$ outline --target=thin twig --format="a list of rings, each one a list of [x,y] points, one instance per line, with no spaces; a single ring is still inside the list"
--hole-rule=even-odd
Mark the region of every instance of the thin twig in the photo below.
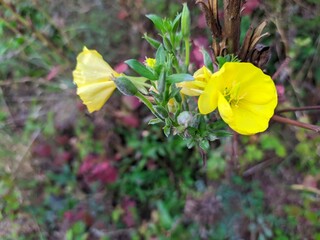
[[[276,72],[273,74],[272,78],[273,80],[277,79],[280,74],[283,70],[283,69],[287,67],[291,59],[288,57],[281,63],[281,64],[278,68]]]
[[[314,131],[318,133],[320,133],[320,126],[310,124],[306,123],[304,123],[294,120],[283,117],[276,115],[274,115],[271,119],[277,122],[283,123],[291,125],[298,127],[303,128]]]
[[[264,169],[265,169],[271,165],[276,162],[277,158],[271,158],[273,159],[266,160],[257,164],[253,166],[248,169],[246,169],[242,175],[244,176],[242,177],[247,177],[256,173]]]
[[[320,106],[318,105],[316,106],[307,106],[303,107],[287,108],[276,111],[277,114],[287,112],[303,111],[316,110],[320,110]]]

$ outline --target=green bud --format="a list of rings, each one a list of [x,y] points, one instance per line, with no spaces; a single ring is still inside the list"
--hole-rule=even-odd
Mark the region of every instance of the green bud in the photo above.
[[[190,26],[191,22],[190,17],[190,12],[188,8],[187,3],[184,3],[183,6],[182,14],[181,19],[181,30],[183,38],[185,39],[190,37]]]
[[[128,79],[125,77],[119,77],[114,80],[114,81],[118,90],[123,94],[129,96],[135,96],[138,91],[137,87]]]

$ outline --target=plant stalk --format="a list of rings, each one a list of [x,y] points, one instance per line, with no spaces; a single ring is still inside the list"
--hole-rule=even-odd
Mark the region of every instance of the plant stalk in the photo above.
[[[314,131],[318,133],[320,133],[320,126],[312,125],[313,124],[304,123],[294,120],[283,117],[276,115],[274,115],[271,119],[277,122],[283,123],[291,125],[298,127],[303,128]]]

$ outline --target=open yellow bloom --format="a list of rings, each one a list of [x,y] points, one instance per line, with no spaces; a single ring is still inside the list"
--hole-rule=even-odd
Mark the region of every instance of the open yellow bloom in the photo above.
[[[194,80],[193,81],[189,81],[178,83],[177,82],[177,87],[180,87],[181,89],[181,93],[186,95],[189,96],[199,96],[203,91],[205,87],[210,79],[212,74],[210,70],[204,66],[203,67],[196,71],[193,76],[194,78]]]
[[[275,108],[277,104],[277,94],[274,82],[271,77],[263,73],[261,70],[250,63],[242,63],[230,62],[224,64],[222,68],[217,72],[213,74],[198,102],[199,111],[203,114],[207,114],[218,108],[220,114],[223,120],[235,131],[244,135],[249,135],[264,131],[267,129],[270,118],[273,116]]]
[[[77,93],[83,102],[87,107],[90,113],[97,110],[101,109],[105,102],[109,99],[116,87],[115,83],[113,82],[113,78],[118,77],[119,73],[115,72],[109,65],[108,63],[104,61],[102,57],[98,52],[94,50],[90,50],[84,47],[82,52],[78,55],[76,68],[73,72],[73,76],[74,82],[77,86]]]

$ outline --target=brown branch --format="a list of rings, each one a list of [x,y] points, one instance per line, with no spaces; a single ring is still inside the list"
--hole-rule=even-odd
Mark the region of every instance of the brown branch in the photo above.
[[[320,133],[320,126],[310,124],[306,123],[304,123],[294,120],[283,117],[276,115],[274,115],[271,119],[277,122],[283,123],[291,125],[298,127],[303,128],[314,131],[318,133]]]
[[[278,68],[276,72],[273,74],[272,78],[273,80],[277,79],[280,74],[283,70],[283,69],[287,67],[290,61],[290,59],[288,56],[281,64]]]
[[[320,110],[320,106],[319,105],[317,106],[307,106],[303,107],[287,108],[276,111],[277,114],[287,112],[303,111],[314,110]]]
[[[241,17],[240,13],[241,9],[241,4],[242,6],[241,0],[224,0],[224,36],[227,41],[228,54],[229,53],[230,54],[234,53],[235,55],[238,51],[239,47],[240,31]]]

